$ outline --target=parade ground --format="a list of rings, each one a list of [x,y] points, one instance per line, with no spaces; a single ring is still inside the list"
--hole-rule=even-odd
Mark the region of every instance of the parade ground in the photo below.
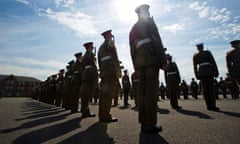
[[[172,109],[168,100],[158,102],[158,125],[163,126],[163,131],[157,134],[149,134],[141,133],[138,121],[138,111],[133,108],[135,103],[131,100],[128,101],[132,104],[128,107],[123,107],[123,102],[119,99],[119,105],[115,107],[112,107],[111,112],[114,117],[118,118],[119,122],[109,123],[102,123],[98,121],[98,117],[86,118],[81,118],[81,113],[70,114],[70,111],[67,111],[62,108],[50,105],[28,98],[0,98],[0,144],[53,144],[137,144],[239,144],[240,140],[240,99],[233,100],[229,97],[226,99],[221,98],[217,101],[217,105],[221,110],[217,112],[215,111],[208,111],[202,98],[196,100],[191,98],[187,100],[183,99],[179,100],[179,105],[183,108],[179,110]],[[90,111],[98,115],[98,104],[90,104]]]

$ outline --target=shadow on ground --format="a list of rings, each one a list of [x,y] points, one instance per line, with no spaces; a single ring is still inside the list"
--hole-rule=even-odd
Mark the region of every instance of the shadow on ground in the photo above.
[[[113,138],[109,137],[109,135],[107,133],[107,125],[109,124],[105,123],[97,122],[84,131],[70,137],[59,143],[62,144],[71,144],[75,143],[82,144],[112,144],[116,143]]]

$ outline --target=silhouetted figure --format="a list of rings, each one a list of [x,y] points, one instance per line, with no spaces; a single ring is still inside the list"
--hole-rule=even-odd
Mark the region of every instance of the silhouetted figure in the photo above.
[[[166,90],[166,88],[162,82],[161,83],[159,89],[159,94],[160,92],[161,99],[165,100]]]
[[[100,47],[98,53],[98,62],[100,70],[100,76],[101,80],[100,85],[99,106],[99,120],[102,122],[115,122],[119,120],[115,118],[110,114],[111,104],[112,106],[112,100],[118,93],[115,92],[119,90],[119,79],[121,76],[121,70],[119,61],[114,41],[114,37],[111,32],[111,30],[109,30],[102,33],[102,35],[105,39],[104,41]]]
[[[56,98],[55,105],[57,106],[61,106],[62,102],[63,92],[63,86],[64,78],[65,70],[63,69],[62,68],[59,72],[57,81],[56,90]]]
[[[193,98],[198,99],[198,84],[193,77],[190,85],[190,87],[192,95]]]
[[[91,100],[94,96],[96,92],[98,84],[98,76],[96,62],[96,58],[94,53],[93,52],[94,47],[93,46],[93,42],[86,42],[88,43],[84,43],[84,48],[85,46],[86,51],[83,58],[82,63],[83,70],[82,71],[82,77],[81,81],[82,81],[80,94],[81,96],[81,109],[82,117],[95,117],[96,115],[90,112],[89,106],[90,98]]]
[[[128,99],[130,92],[131,86],[130,81],[127,70],[124,70],[124,74],[122,78],[122,85],[124,97],[124,106],[127,107],[129,105],[128,100]]]
[[[141,131],[146,132],[153,133],[162,131],[162,127],[156,126],[157,122],[157,103],[159,80],[159,68],[166,68],[166,60],[165,56],[164,49],[157,27],[154,21],[150,16],[149,9],[149,5],[143,4],[136,8],[135,11],[138,16],[138,20],[136,24],[132,28],[130,32],[130,36],[129,38],[131,50],[131,55],[134,68],[138,73],[139,79],[138,91],[139,101],[139,121],[141,124]]]
[[[181,90],[183,94],[184,99],[188,99],[188,93],[189,89],[187,84],[185,80],[182,80],[181,85],[180,83]]]
[[[231,47],[234,49],[230,51],[229,51],[226,56],[226,60],[227,66],[228,71],[231,77],[232,78],[238,82],[240,85],[240,40],[235,40],[231,42],[230,41]]]
[[[138,108],[138,105],[139,101],[138,103],[139,99],[137,93],[138,89],[137,91],[139,81],[137,72],[135,71],[134,71],[131,76],[132,86],[132,91],[131,89],[132,93],[135,103],[135,108],[139,109]]]
[[[71,81],[71,85],[72,85],[71,89],[72,93],[71,97],[72,101],[71,108],[71,113],[75,113],[80,112],[79,107],[80,90],[81,84],[83,83],[81,83],[83,67],[82,64],[82,58],[83,60],[82,52],[78,52],[80,53],[76,53],[75,56],[76,59],[75,62],[72,67],[73,71],[73,75]]]
[[[220,76],[220,80],[218,84],[219,85],[219,89],[220,89],[224,98],[227,98],[226,88],[226,84],[225,80],[221,77]]]
[[[216,111],[220,109],[217,107],[216,106],[216,99],[213,90],[213,85],[214,77],[218,77],[219,72],[214,58],[210,51],[206,50],[204,50],[204,47],[202,43],[197,45],[196,45],[198,52],[199,53],[194,54],[193,59],[194,71],[196,78],[200,80],[201,82],[201,86],[203,94],[207,107],[208,110],[211,110]]]
[[[165,72],[165,77],[167,90],[170,98],[170,103],[172,108],[174,109],[178,109],[180,108],[178,104],[178,99],[180,92],[179,94],[180,88],[179,90],[179,85],[181,81],[180,74],[176,63],[172,61],[172,56],[168,55],[167,57],[167,61],[168,67],[166,71]]]

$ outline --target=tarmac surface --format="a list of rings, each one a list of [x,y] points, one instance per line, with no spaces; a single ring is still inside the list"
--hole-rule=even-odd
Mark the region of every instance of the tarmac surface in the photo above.
[[[0,98],[0,144],[53,144],[127,144],[240,144],[240,99],[233,100],[229,97],[228,99],[223,99],[217,100],[217,106],[222,110],[218,112],[206,110],[205,101],[201,98],[197,100],[191,98],[188,100],[179,99],[179,104],[183,108],[180,110],[175,110],[171,108],[168,100],[158,102],[158,124],[163,127],[163,131],[157,134],[145,134],[140,132],[140,125],[138,122],[138,111],[134,110],[134,102],[130,99],[131,107],[123,107],[123,100],[119,100],[119,105],[111,108],[111,114],[120,120],[118,122],[110,123],[104,123],[98,122],[98,117],[88,118],[81,118],[81,113],[70,114],[70,111],[43,103],[29,98]],[[94,113],[98,113],[98,104],[90,104],[90,110]]]

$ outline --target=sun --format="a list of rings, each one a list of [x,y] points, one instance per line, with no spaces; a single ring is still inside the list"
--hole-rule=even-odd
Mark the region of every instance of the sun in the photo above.
[[[117,18],[121,21],[129,22],[136,21],[137,17],[136,13],[135,12],[136,7],[142,4],[147,3],[146,0],[114,0],[114,10],[115,8]]]

